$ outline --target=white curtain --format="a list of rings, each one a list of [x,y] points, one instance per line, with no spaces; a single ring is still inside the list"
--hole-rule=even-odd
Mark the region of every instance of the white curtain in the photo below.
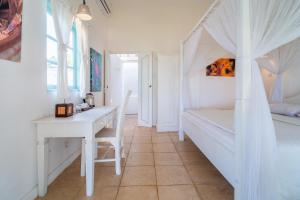
[[[206,20],[202,23],[205,28],[209,33],[218,43],[220,45],[225,49],[235,55],[236,53],[236,14],[237,5],[235,1],[236,0],[222,0],[219,4],[210,15],[208,15]]]
[[[258,59],[257,60],[260,66],[261,67],[265,68],[272,73],[276,75],[276,77],[275,82],[270,91],[270,98],[272,102],[277,103],[283,103],[284,99],[283,78],[284,73],[288,71],[289,69],[298,65],[299,65],[300,61],[300,39],[297,39],[293,41],[276,49],[262,57]]]
[[[234,58],[234,55],[225,49],[220,46],[201,25],[186,41],[183,46],[183,92],[182,90],[183,98],[183,106],[185,109],[192,108],[198,108],[201,103],[202,102],[198,100],[205,95],[199,92],[203,86],[204,85],[200,85],[204,78],[199,75],[202,74],[204,68],[215,61],[220,58]]]
[[[251,72],[249,82],[249,86],[242,88],[248,99],[244,102],[246,117],[245,132],[239,133],[244,135],[244,149],[240,151],[245,153],[243,158],[243,162],[239,163],[242,170],[242,175],[240,178],[240,194],[239,199],[263,200],[268,199],[276,200],[280,198],[277,163],[277,147],[275,131],[260,71],[256,59],[273,50],[295,39],[300,36],[300,1],[296,0],[290,0],[286,1],[278,0],[250,0],[250,17],[251,49],[252,61]]]
[[[87,90],[86,79],[89,62],[89,53],[88,34],[88,28],[86,24],[79,19],[76,19],[76,25],[78,38],[78,42],[80,50],[80,92],[80,96],[84,99],[87,92]]]
[[[72,9],[66,1],[58,0],[51,0],[52,9],[52,13],[54,21],[55,30],[58,43],[58,62],[57,85],[57,97],[60,99],[65,99],[69,97],[68,85],[67,68],[67,47],[72,26],[73,22],[73,18]]]
[[[183,72],[182,90],[183,104],[183,108],[190,108],[192,107],[191,103],[191,99],[189,89],[189,82],[188,76],[189,78],[189,73],[193,65],[194,60],[196,56],[197,50],[199,48],[199,44],[201,37],[203,28],[198,28],[188,39],[183,46],[183,62],[182,60],[183,69],[182,74]]]

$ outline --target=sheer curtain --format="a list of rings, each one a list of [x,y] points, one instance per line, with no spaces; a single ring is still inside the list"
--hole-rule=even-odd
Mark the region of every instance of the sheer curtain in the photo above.
[[[182,98],[183,108],[189,108],[193,107],[191,101],[191,99],[189,90],[189,73],[193,66],[193,63],[195,59],[201,38],[203,28],[198,28],[188,39],[184,44],[182,49],[183,53],[183,59],[182,63],[183,67],[182,72],[183,76],[182,85]]]
[[[237,5],[235,0],[222,0],[219,4],[214,10],[207,18],[204,22],[203,25],[205,28],[209,33],[218,43],[220,45],[225,49],[235,55],[236,53],[236,27],[237,22],[236,19],[236,15]]]
[[[80,50],[80,92],[80,96],[84,99],[87,91],[86,78],[87,75],[86,72],[88,68],[89,62],[89,55],[88,36],[88,29],[86,24],[79,19],[76,19],[76,25],[78,37],[78,42]]]
[[[299,65],[300,61],[300,39],[297,39],[272,51],[261,58],[257,59],[258,62],[260,66],[261,67],[265,68],[272,73],[276,75],[276,77],[275,82],[270,91],[270,99],[275,103],[283,103],[284,99],[283,78],[284,73],[288,71],[289,69],[298,65]]]
[[[60,0],[51,0],[52,9],[52,13],[54,21],[55,30],[58,43],[58,62],[57,85],[57,97],[61,99],[65,99],[69,97],[68,85],[67,70],[67,45],[68,43],[73,21],[73,18],[72,9],[66,1]]]
[[[295,39],[300,36],[300,1],[294,0],[285,1],[277,0],[250,0],[250,22],[251,44],[251,52],[252,58],[251,72],[249,82],[249,87],[243,88],[249,98],[244,102],[247,123],[246,124],[246,131],[238,134],[244,134],[244,139],[243,144],[245,144],[243,151],[245,160],[240,164],[242,171],[242,175],[240,181],[241,194],[240,199],[270,199],[275,200],[280,198],[278,178],[278,158],[276,137],[273,123],[260,71],[256,59],[277,48]]]

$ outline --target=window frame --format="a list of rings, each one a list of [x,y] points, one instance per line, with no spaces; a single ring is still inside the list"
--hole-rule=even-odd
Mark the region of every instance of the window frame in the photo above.
[[[73,23],[71,31],[72,37],[73,47],[69,46],[68,44],[67,49],[67,50],[71,50],[73,55],[73,66],[67,66],[67,71],[70,69],[74,70],[73,71],[73,81],[72,85],[74,86],[69,86],[69,83],[68,85],[69,89],[74,91],[78,91],[79,89],[79,69],[78,65],[79,61],[79,55],[78,57],[79,51],[78,51],[77,32],[75,23]],[[56,68],[57,70],[58,64],[58,63],[54,61],[50,60],[49,61],[47,57],[46,59],[47,66],[47,70],[49,67],[49,63],[57,66],[55,67],[50,67],[51,68]],[[57,89],[57,85],[56,84],[48,85],[48,83],[47,82],[47,87],[48,91],[54,91]],[[51,40],[57,44],[57,39],[50,35],[46,31],[46,43],[48,39]],[[47,14],[48,14],[52,15],[52,11],[50,3],[48,1],[47,6]],[[48,73],[47,75],[47,80],[48,78]]]

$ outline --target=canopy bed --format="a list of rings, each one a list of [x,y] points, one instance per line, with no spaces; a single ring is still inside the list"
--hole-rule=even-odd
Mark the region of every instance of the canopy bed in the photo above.
[[[179,138],[183,141],[185,132],[222,174],[235,187],[235,199],[247,200],[286,199],[300,199],[300,170],[296,170],[300,163],[300,118],[271,114],[268,100],[260,69],[264,67],[277,77],[271,91],[270,102],[283,103],[282,75],[292,66],[296,59],[299,45],[298,39],[300,35],[300,1],[261,0],[216,0],[211,7],[182,44],[181,83],[181,110]],[[206,77],[203,73],[205,68],[219,58],[236,58],[236,78]]]

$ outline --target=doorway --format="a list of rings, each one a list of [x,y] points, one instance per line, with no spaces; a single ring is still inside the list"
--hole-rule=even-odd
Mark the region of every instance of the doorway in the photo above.
[[[109,56],[109,66],[107,70],[108,75],[108,79],[106,97],[106,101],[108,105],[120,105],[122,100],[126,94],[128,90],[133,91],[129,99],[128,106],[126,112],[127,115],[138,115],[138,126],[152,127],[152,70],[152,54],[131,54],[133,53],[125,54],[115,54],[111,53]]]

